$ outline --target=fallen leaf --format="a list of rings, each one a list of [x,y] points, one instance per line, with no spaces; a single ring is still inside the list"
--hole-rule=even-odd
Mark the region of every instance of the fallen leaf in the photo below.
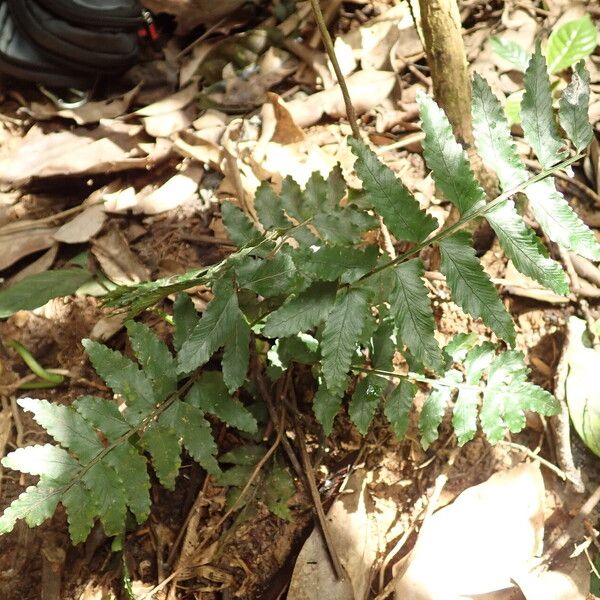
[[[315,528],[298,555],[287,596],[288,600],[313,600],[317,598],[325,598],[329,600],[365,600],[369,593],[372,567],[378,554],[385,546],[385,533],[395,517],[395,511],[382,512],[375,509],[366,487],[369,474],[360,468],[351,476],[347,486],[347,492],[339,496],[328,512],[327,520],[332,539],[347,577],[342,582],[336,579],[319,527]]]
[[[104,210],[111,213],[118,213],[122,214],[135,207],[137,203],[135,188],[130,186],[121,190],[104,194]]]
[[[12,277],[6,282],[6,286],[8,287],[32,275],[49,270],[53,264],[56,258],[58,252],[59,244],[57,243],[51,247],[36,260],[20,271]]]
[[[538,463],[526,463],[509,470],[496,473],[483,483],[465,490],[452,504],[437,511],[424,523],[415,547],[408,559],[408,568],[396,584],[395,593],[396,600],[453,600],[513,587],[512,577],[523,572],[542,549],[544,521],[544,485]]]
[[[391,93],[396,83],[396,74],[390,71],[359,71],[351,75],[346,82],[357,114],[361,114],[383,102]],[[318,122],[324,114],[334,118],[346,116],[345,106],[339,85],[300,99],[295,99],[287,103],[287,108],[290,114],[299,127],[307,127]]]
[[[177,207],[195,197],[201,180],[204,173],[202,167],[196,164],[191,164],[183,171],[177,174],[168,180],[161,186],[147,195],[142,197],[138,194],[137,205],[135,212],[142,212],[148,215],[158,214]]]
[[[271,141],[282,144],[288,144],[302,141],[306,138],[303,131],[294,120],[284,100],[278,95],[272,92],[268,92],[267,97],[274,110],[274,116],[276,121],[275,130],[273,135]]]
[[[22,140],[20,144],[0,162],[0,181],[16,188],[28,184],[33,180],[61,176],[87,176],[100,173],[113,173],[138,168],[148,168],[166,159],[172,150],[172,143],[164,139],[158,139],[155,144],[141,144],[134,132],[139,131],[139,127],[113,121],[104,123],[92,130],[80,128],[45,134],[35,125]]]
[[[174,139],[175,148],[184,156],[194,159],[202,164],[206,164],[219,172],[220,169],[222,151],[221,147],[214,143],[203,139],[196,135],[190,132],[180,132],[182,133]]]
[[[99,263],[105,275],[113,282],[120,285],[129,285],[141,282],[149,279],[150,275],[149,271],[131,250],[125,237],[118,229],[112,228],[108,233],[92,242],[91,251]]]
[[[124,114],[128,111],[131,104],[141,88],[141,84],[138,84],[131,90],[119,96],[103,100],[87,102],[78,108],[70,109],[57,109],[56,105],[49,103],[45,103],[33,102],[27,112],[37,120],[43,120],[58,117],[72,120],[81,125],[99,122],[102,119],[114,119]]]
[[[167,114],[184,108],[190,104],[195,98],[198,92],[198,86],[197,82],[193,82],[166,98],[160,100],[154,103],[137,110],[132,114],[137,116],[146,117],[152,117]]]
[[[107,218],[103,204],[97,204],[87,208],[76,216],[70,221],[59,228],[53,236],[56,241],[72,244],[77,244],[87,242],[101,230]]]
[[[52,247],[55,243],[54,235],[57,231],[57,227],[45,227],[36,225],[35,221],[19,221],[0,228],[0,270],[6,269],[26,256]],[[18,225],[20,230],[13,230],[11,226]]]
[[[101,342],[106,342],[121,329],[126,318],[124,315],[120,316],[116,316],[104,317],[96,321],[89,335],[90,339]]]

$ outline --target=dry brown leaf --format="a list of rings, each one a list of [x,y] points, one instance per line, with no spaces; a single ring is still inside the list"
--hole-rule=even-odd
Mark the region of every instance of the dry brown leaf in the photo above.
[[[106,220],[106,213],[102,204],[96,204],[84,210],[67,223],[61,226],[54,235],[55,240],[70,244],[77,244],[87,242],[101,230]]]
[[[105,275],[113,282],[120,285],[129,285],[141,282],[149,279],[150,275],[149,271],[131,250],[125,237],[118,229],[112,228],[108,233],[92,242],[91,251],[99,263]]]
[[[218,145],[200,138],[190,132],[182,132],[174,141],[175,147],[183,156],[194,159],[202,164],[206,164],[219,172],[221,168],[222,149]]]
[[[337,580],[332,568],[319,528],[316,527],[298,555],[287,598],[291,600],[312,600],[319,598],[330,600],[365,600],[369,593],[372,567],[379,551],[385,546],[385,533],[395,517],[395,510],[384,512],[376,509],[367,490],[366,485],[370,474],[360,469],[353,474],[348,482],[347,492],[339,496],[332,506],[327,516],[327,521],[334,544],[343,567],[348,577],[342,581]]]
[[[152,117],[167,114],[184,108],[190,104],[195,98],[198,92],[198,86],[197,82],[193,82],[171,95],[154,103],[137,110],[131,114],[143,117]]]
[[[396,75],[390,71],[374,71],[359,71],[351,75],[347,80],[347,84],[356,112],[361,114],[383,102],[391,93],[396,83]],[[287,108],[293,119],[299,127],[307,127],[318,122],[324,114],[335,118],[339,118],[346,115],[345,107],[339,84],[330,89],[322,91],[300,99],[293,100],[287,103]]]
[[[96,123],[103,119],[114,119],[126,113],[141,87],[141,82],[128,92],[119,96],[99,101],[89,101],[79,108],[71,109],[57,109],[55,105],[50,103],[45,103],[33,102],[27,112],[37,120],[49,119],[59,117],[67,119],[71,119],[80,125]]]
[[[37,259],[12,277],[6,282],[6,287],[9,287],[15,283],[24,279],[25,278],[35,274],[47,271],[53,264],[58,252],[59,244],[56,243]]]
[[[7,157],[0,162],[0,181],[15,187],[26,185],[35,179],[63,176],[86,176],[101,173],[114,173],[136,168],[148,168],[166,159],[171,152],[172,143],[161,138],[154,144],[141,144],[135,136],[138,127],[112,121],[102,124],[94,130],[79,128],[69,131],[45,134],[36,125],[31,129],[14,151],[10,152]]]
[[[274,110],[274,115],[276,122],[275,130],[273,135],[271,141],[282,144],[286,144],[303,141],[305,137],[303,130],[296,124],[284,100],[278,95],[272,92],[268,92],[267,97]]]
[[[130,186],[121,190],[104,194],[104,207],[107,212],[122,214],[135,207],[137,203],[135,188]]]
[[[29,224],[29,228],[15,231],[11,231],[9,226],[0,229],[0,270],[6,269],[26,256],[50,248],[55,244],[54,235],[57,231],[57,227],[48,227],[36,226],[35,221],[20,221],[15,223],[24,227]]]
[[[143,118],[144,127],[147,133],[153,137],[169,137],[178,132],[188,127],[194,120],[198,112],[198,107],[194,105],[190,105],[184,109],[179,109],[171,112]]]
[[[546,302],[552,304],[568,304],[571,300],[567,297],[559,295],[543,287],[537,282],[521,273],[515,268],[513,262],[509,261],[506,268],[504,279],[499,281],[508,293],[519,296],[533,299],[542,302]]]
[[[89,335],[90,339],[101,342],[106,342],[121,329],[126,318],[124,315],[118,316],[114,316],[104,317],[96,321]]]
[[[526,571],[533,560],[542,550],[544,519],[544,485],[538,463],[526,463],[509,470],[496,473],[483,483],[465,490],[452,504],[436,512],[424,523],[415,547],[408,559],[408,568],[396,584],[395,594],[396,600],[453,600],[513,587],[512,578]]]
[[[148,215],[158,214],[177,207],[184,203],[189,201],[196,197],[198,186],[203,176],[204,172],[203,168],[197,164],[190,164],[186,169],[172,177],[157,189],[145,196],[138,194],[136,212],[142,212]]]

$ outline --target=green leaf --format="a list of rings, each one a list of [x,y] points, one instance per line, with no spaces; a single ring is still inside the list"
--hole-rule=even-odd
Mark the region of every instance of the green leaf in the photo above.
[[[267,318],[263,330],[263,334],[268,337],[283,337],[295,335],[300,332],[308,330],[324,321],[332,310],[335,301],[336,285],[331,283],[316,282],[305,291],[290,299]]]
[[[239,247],[249,246],[257,244],[263,239],[260,233],[242,210],[229,202],[222,202],[221,209],[223,223],[232,241]]]
[[[373,374],[369,374],[358,382],[349,406],[349,415],[351,420],[356,426],[358,430],[362,435],[366,434],[371,423],[388,382],[383,378]]]
[[[371,361],[374,369],[393,371],[393,360],[397,345],[394,324],[390,318],[382,320],[380,314],[380,324],[377,330],[373,333],[372,340],[372,344]]]
[[[453,361],[459,363],[464,361],[468,352],[476,345],[479,339],[479,334],[472,332],[474,333],[461,333],[454,335],[452,339],[444,346],[444,354],[448,355]]]
[[[212,428],[204,416],[203,411],[189,403],[176,400],[163,414],[159,420],[160,425],[176,432],[185,447],[194,460],[200,464],[210,474],[216,474],[221,473],[215,457],[217,451],[217,446],[212,434]]]
[[[322,339],[322,371],[328,389],[334,392],[343,392],[346,386],[347,374],[350,369],[352,358],[366,320],[369,309],[366,296],[362,290],[345,288],[338,293],[335,303],[324,327]]]
[[[335,394],[328,390],[325,383],[321,383],[313,399],[313,411],[319,423],[321,424],[326,435],[330,434],[332,430],[334,420],[341,407],[343,392]]]
[[[8,468],[33,475],[43,475],[61,483],[67,483],[81,470],[81,465],[62,448],[49,444],[36,445],[18,448],[2,459],[2,465]]]
[[[503,37],[491,36],[490,42],[493,49],[500,57],[506,60],[523,72],[527,69],[529,58],[527,51],[518,43]]]
[[[399,384],[393,391],[385,402],[384,413],[392,428],[396,436],[399,440],[403,439],[408,429],[410,412],[417,392],[417,386],[405,379],[401,379]]]
[[[349,138],[348,142],[357,158],[355,168],[368,194],[368,198],[377,213],[381,215],[390,232],[398,239],[419,242],[425,239],[438,225],[436,220],[421,209],[416,199],[390,169],[379,161],[376,155],[362,142],[353,138]]]
[[[192,331],[199,324],[199,317],[192,300],[189,295],[183,293],[177,295],[173,307],[174,326],[173,333],[173,346],[178,353]]]
[[[266,453],[265,447],[261,445],[246,444],[233,449],[219,457],[219,462],[224,463],[240,465],[248,465],[252,466],[257,464]]]
[[[94,459],[104,448],[93,428],[72,407],[60,404],[54,404],[47,401],[30,398],[21,398],[16,401],[25,410],[32,413],[36,422],[43,427],[60,444],[71,451],[85,465]]]
[[[208,305],[197,325],[184,343],[178,355],[179,373],[189,373],[208,362],[214,352],[224,345],[236,326],[240,315],[237,296],[234,290],[231,280],[223,279],[216,282],[213,288],[214,298]]]
[[[251,330],[241,311],[229,335],[226,339],[222,362],[223,377],[226,385],[231,394],[245,383],[250,357],[250,336]]]
[[[514,92],[507,96],[504,106],[503,113],[510,125],[521,124],[522,119],[521,110],[521,104],[525,90],[521,89]]]
[[[454,389],[449,385],[440,385],[434,388],[424,402],[419,419],[419,429],[421,436],[421,444],[424,450],[427,450],[432,443],[438,439],[438,429],[444,416],[446,408],[451,399]],[[459,382],[462,378],[462,374],[455,370],[451,370],[445,373],[444,379],[450,384]]]
[[[466,313],[479,318],[500,337],[513,346],[515,342],[515,331],[512,319],[506,310],[496,290],[475,254],[470,235],[463,231],[442,240],[439,245],[441,253],[441,272],[445,275],[452,294],[453,299]]]
[[[286,229],[290,228],[292,224],[285,216],[280,198],[275,193],[272,188],[268,183],[263,181],[255,192],[255,208],[260,221],[266,231]]]
[[[124,532],[127,510],[125,493],[118,475],[114,469],[105,461],[101,461],[92,464],[91,468],[82,476],[82,481],[89,491],[97,507],[97,513],[107,536],[119,535]]]
[[[534,216],[548,237],[559,245],[580,255],[595,261],[600,260],[600,246],[594,234],[572,209],[564,197],[556,188],[553,178],[548,178],[532,184],[526,189],[526,194]]]
[[[567,155],[563,149],[564,144],[559,134],[553,110],[550,83],[546,66],[546,61],[541,52],[540,44],[538,43],[524,76],[525,90],[521,105],[522,125],[526,140],[535,152],[542,167],[546,169],[561,161]]]
[[[326,281],[334,281],[341,277],[340,283],[352,283],[372,269],[376,264],[378,252],[376,246],[370,246],[365,250],[351,247],[333,246],[321,246],[296,254],[296,265],[300,271],[311,278]]]
[[[82,269],[63,269],[38,273],[27,277],[0,292],[0,318],[5,318],[20,310],[32,310],[44,305],[50,300],[54,298],[72,295],[85,283],[92,278],[92,273]]]
[[[0,518],[0,534],[4,534],[12,531],[17,520],[22,519],[26,522],[29,527],[34,527],[38,526],[53,515],[56,509],[60,496],[60,490],[55,487],[51,480],[42,480],[35,486],[30,486],[13,501]]]
[[[216,371],[208,371],[203,373],[199,379],[192,387],[186,396],[184,401],[204,411],[214,415],[224,422],[231,426],[249,433],[257,432],[257,423],[255,419],[239,400],[230,396],[223,380],[222,374]]]
[[[98,508],[93,500],[91,493],[83,484],[80,480],[69,487],[61,498],[61,502],[63,505],[67,514],[69,529],[69,533],[73,544],[76,545],[85,541],[93,527]]]
[[[296,492],[296,487],[288,469],[277,460],[276,460],[269,472],[262,487],[263,489],[262,499],[270,511],[279,518],[289,521],[291,520],[291,513],[288,505],[289,501]]]
[[[552,31],[549,37],[546,52],[550,72],[555,73],[559,72],[592,54],[597,44],[598,33],[596,27],[588,14],[579,19],[567,22],[558,28]]]
[[[570,84],[564,90],[559,102],[559,123],[579,153],[583,150],[593,141],[593,129],[589,121],[588,110],[590,95],[590,76],[582,60],[574,66]]]
[[[157,476],[163,486],[169,490],[173,490],[175,486],[175,481],[181,465],[179,435],[175,432],[173,428],[159,424],[152,423],[144,432],[140,439],[141,444],[150,454],[152,459],[152,463]],[[165,412],[168,413],[172,406]]]
[[[126,502],[138,523],[142,523],[149,517],[151,508],[150,489],[151,485],[145,457],[140,454],[132,444],[125,442],[112,449],[106,456],[106,461],[116,472],[125,495]]]
[[[127,409],[124,415],[127,421],[132,425],[136,425],[154,409],[154,395],[151,382],[135,363],[125,357],[120,353],[111,350],[105,346],[86,338],[82,343],[96,371],[115,393],[120,394],[126,401]]]
[[[456,140],[453,134],[451,126],[445,114],[432,98],[423,93],[418,96],[422,128],[426,136],[423,145],[426,162],[431,171],[437,186],[448,200],[457,207],[462,216],[470,211],[481,207],[485,202],[485,193],[477,181],[472,171],[466,153],[463,148]]]
[[[423,280],[424,268],[421,259],[412,259],[397,266],[394,270],[396,278],[395,289],[390,296],[391,312],[394,317],[401,338],[416,358],[435,371],[441,370],[444,363],[441,350],[434,336],[435,324],[430,300]]]
[[[77,399],[72,405],[83,418],[95,428],[102,432],[105,437],[112,443],[128,432],[130,427],[121,414],[115,402],[111,400],[89,396],[84,396]]]
[[[545,251],[539,239],[518,214],[512,201],[505,201],[487,213],[486,218],[494,230],[503,249],[519,271],[551,289],[558,294],[566,296],[569,292],[569,285],[565,274],[560,264],[544,255]]]
[[[177,364],[167,347],[147,326],[130,320],[126,325],[132,348],[143,370],[152,383],[155,401],[161,402],[177,390]]]
[[[271,259],[263,260],[246,257],[235,266],[238,283],[241,288],[249,289],[266,298],[290,293],[290,288],[295,285],[298,279],[297,267],[289,254],[280,252]]]

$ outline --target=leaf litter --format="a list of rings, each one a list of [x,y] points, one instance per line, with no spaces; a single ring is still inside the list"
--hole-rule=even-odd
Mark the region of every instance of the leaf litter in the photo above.
[[[0,232],[3,277],[12,282],[32,274],[66,272],[58,284],[66,286],[76,250],[90,251],[78,275],[124,284],[177,273],[194,266],[212,264],[227,251],[219,204],[243,191],[243,207],[251,217],[255,190],[264,178],[279,184],[288,173],[303,184],[314,169],[326,175],[338,161],[349,174],[354,159],[345,152],[345,106],[321,48],[307,43],[313,27],[307,11],[269,22],[287,35],[290,22],[302,35],[299,45],[264,43],[241,62],[232,61],[225,41],[238,55],[251,36],[240,34],[251,25],[248,17],[228,17],[237,0],[215,4],[174,0],[158,3],[147,0],[148,7],[172,14],[178,26],[169,46],[144,68],[153,75],[75,110],[64,111],[32,97],[15,110],[15,100],[5,101],[20,126],[1,154],[0,179],[6,190],[32,192],[34,203],[17,200]],[[585,574],[564,577],[554,570],[539,578],[522,567],[542,549],[543,525],[552,506],[558,516],[545,531],[558,535],[582,499],[576,496],[559,500],[563,483],[546,473],[543,483],[536,462],[513,467],[525,455],[477,443],[460,458],[443,493],[444,502],[456,501],[430,516],[416,535],[428,493],[445,464],[411,442],[412,422],[406,442],[394,443],[381,423],[367,437],[364,471],[356,471],[330,509],[331,524],[350,537],[341,549],[352,589],[335,581],[317,529],[311,534],[310,502],[301,493],[291,501],[293,520],[287,523],[260,504],[235,526],[219,552],[212,542],[198,558],[193,551],[225,511],[226,489],[201,482],[202,474],[192,468],[171,497],[162,498],[150,530],[139,530],[128,540],[124,554],[137,587],[145,593],[170,573],[163,571],[164,555],[157,562],[156,539],[164,538],[168,553],[178,532],[185,531],[180,563],[202,598],[214,598],[224,588],[257,599],[264,589],[290,586],[288,597],[314,590],[312,598],[327,590],[327,597],[375,598],[399,557],[411,566],[397,585],[440,585],[442,590],[418,597],[450,600],[449,588],[460,594],[488,591],[516,580],[527,600],[564,598],[584,598],[587,564],[584,552],[561,569]],[[361,5],[351,16],[338,19],[336,46],[346,70],[352,98],[372,141],[391,143],[416,130],[415,91],[427,84],[420,40],[404,1],[393,7],[378,2]],[[34,314],[21,312],[0,325],[2,337],[17,336],[51,367],[75,369],[79,340],[89,335],[122,344],[120,319],[101,312],[92,296],[51,302]],[[495,92],[510,96],[521,84],[510,65],[495,56],[488,40],[493,29],[529,49],[540,26],[554,25],[554,20],[522,3],[488,11],[466,1],[463,10],[471,68],[490,79]],[[508,293],[506,302],[519,321],[517,345],[551,366],[550,356],[533,352],[545,336],[559,344],[557,332],[571,326],[569,306],[550,312],[556,298],[522,280],[492,252],[488,251],[497,282]],[[344,467],[361,448],[355,431],[342,419],[329,440],[329,451],[317,474],[324,486],[343,477]],[[416,154],[402,150],[383,154],[414,190],[424,189],[423,202],[445,216],[447,209],[423,182],[424,169]],[[433,280],[438,293],[436,305],[448,337],[465,326],[464,315],[444,296],[446,283]],[[589,370],[572,368],[568,381],[570,402],[580,403],[581,391],[595,388],[584,380]],[[101,534],[82,557],[90,564],[106,562],[110,552]],[[91,583],[64,571],[64,598],[73,598]],[[85,368],[79,381],[60,394],[48,393],[53,399],[76,397],[75,385],[96,394]],[[178,36],[207,21],[205,40],[181,55],[191,38]],[[591,347],[575,349],[570,341],[571,365],[593,364]],[[16,581],[5,584],[9,597],[25,597],[23,590],[40,584],[35,575],[20,588]],[[56,206],[35,212],[35,199],[40,190],[51,194]],[[118,585],[118,569],[96,567],[95,573]],[[76,326],[70,352],[59,338],[74,322]],[[540,428],[522,435],[518,442],[536,447]],[[441,440],[432,450],[444,457],[444,444],[453,445],[442,424]],[[4,506],[18,490],[8,479],[1,492]],[[469,555],[483,562],[482,569],[461,571]],[[377,571],[392,547],[401,546],[382,575]],[[587,158],[587,173],[597,181],[597,155]],[[33,551],[30,558],[46,574],[49,566]],[[550,1],[548,11],[557,17],[565,6]],[[48,527],[52,531],[65,531],[59,515]],[[0,548],[16,548],[14,538],[0,539]],[[598,210],[584,197],[581,212]],[[70,557],[82,558],[81,552],[64,546]],[[592,71],[592,85],[598,85],[598,67]],[[590,469],[590,483],[600,480]]]

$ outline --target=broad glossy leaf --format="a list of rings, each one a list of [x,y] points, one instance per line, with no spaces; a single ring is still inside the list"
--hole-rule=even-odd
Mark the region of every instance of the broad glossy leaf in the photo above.
[[[154,409],[154,394],[151,382],[136,364],[117,351],[113,351],[103,345],[85,338],[82,343],[96,371],[113,391],[123,397],[127,405],[127,409],[124,415],[129,424],[136,425]]]
[[[0,318],[5,318],[20,310],[32,310],[44,305],[50,300],[54,298],[72,295],[85,283],[92,279],[92,273],[83,269],[62,269],[43,272],[29,276],[0,292]]]
[[[345,288],[338,292],[334,306],[327,320],[323,331],[321,347],[322,355],[322,371],[328,389],[334,392],[343,392],[346,386],[347,376],[355,349],[358,343],[369,309],[366,294],[360,289]]]
[[[420,208],[419,204],[412,194],[387,166],[380,162],[376,155],[360,141],[350,137],[348,142],[357,158],[355,168],[368,195],[368,199],[377,213],[381,215],[390,232],[399,240],[407,240],[417,242],[424,240],[437,226],[437,221]]]
[[[161,402],[177,390],[177,364],[167,347],[148,327],[141,323],[130,321],[126,324],[130,342],[137,359],[145,373],[152,383],[156,402]]]
[[[498,55],[509,62],[523,72],[527,69],[529,58],[527,51],[518,43],[503,37],[495,36],[491,36],[490,42],[493,49]]]
[[[415,396],[417,392],[417,386],[411,382],[405,379],[401,379],[400,382],[387,399],[384,406],[384,413],[392,428],[396,436],[399,440],[403,439],[407,431],[409,423],[409,418]]]
[[[465,150],[455,139],[451,126],[445,114],[432,98],[423,93],[418,98],[420,108],[421,124],[426,136],[423,144],[424,154],[427,164],[431,171],[437,186],[448,200],[458,208],[461,215],[465,215],[468,211],[481,207],[485,202],[485,194],[472,172]]]
[[[506,310],[496,290],[475,254],[470,235],[463,231],[452,235],[441,241],[439,245],[441,253],[441,272],[445,275],[452,294],[453,300],[468,314],[482,319],[485,324],[500,337],[513,346],[515,342],[515,331],[512,319]]]
[[[435,324],[431,304],[425,284],[423,280],[424,268],[421,259],[412,259],[395,267],[394,271],[396,278],[394,292],[389,296],[391,305],[391,313],[395,320],[401,338],[418,360],[434,370],[439,371],[443,366],[443,360],[442,353],[434,336]]]
[[[173,490],[175,485],[175,481],[181,465],[180,451],[180,436],[173,428],[156,423],[152,423],[144,432],[140,439],[141,444],[149,453],[152,459],[152,464],[156,474],[162,485],[169,490]]]
[[[588,111],[590,96],[590,76],[582,60],[574,66],[571,81],[563,92],[559,102],[559,123],[579,153],[584,150],[593,141],[593,129],[589,121]]]
[[[546,51],[549,71],[555,73],[561,71],[592,54],[597,44],[598,35],[597,29],[588,14],[579,19],[568,22],[553,30],[549,37]]]
[[[236,398],[231,397],[224,382],[222,374],[216,371],[206,371],[192,387],[186,396],[185,401],[200,410],[214,415],[227,424],[252,434],[257,431],[257,424],[256,420],[244,405]]]
[[[214,352],[224,345],[227,339],[231,334],[240,316],[237,295],[230,280],[224,279],[216,282],[213,288],[214,299],[209,303],[200,320],[183,345],[178,355],[179,373],[189,373],[208,362]]]
[[[326,319],[333,307],[335,301],[336,285],[331,283],[316,282],[305,291],[293,297],[267,318],[262,333],[268,337],[283,337],[295,335],[300,332],[306,331],[319,324]]]
[[[104,448],[98,436],[94,430],[81,415],[70,406],[51,403],[45,400],[39,400],[31,398],[20,398],[17,402],[25,410],[32,413],[36,422],[43,427],[57,442],[77,456],[84,465],[90,462],[98,453],[102,452]]]
[[[561,161],[566,155],[563,149],[564,144],[559,134],[552,105],[552,98],[549,78],[545,59],[541,52],[541,48],[538,42],[524,77],[525,89],[521,105],[522,125],[526,140],[535,152],[542,167],[546,169]]]
[[[362,435],[366,434],[381,400],[388,383],[386,379],[373,374],[368,374],[366,377],[359,381],[353,394],[349,407],[349,414],[350,418]]]
[[[321,383],[313,399],[313,411],[317,419],[321,424],[326,435],[330,434],[332,430],[334,420],[341,407],[343,393],[335,394],[328,390],[325,384]]]

